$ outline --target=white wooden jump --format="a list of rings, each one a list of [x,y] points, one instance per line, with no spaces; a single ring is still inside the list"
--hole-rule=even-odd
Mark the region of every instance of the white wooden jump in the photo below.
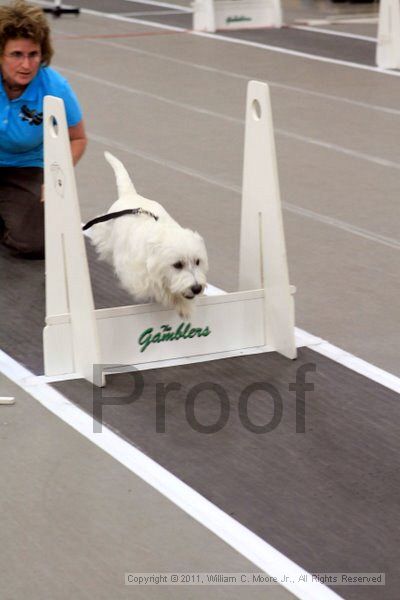
[[[218,358],[218,353],[231,352],[238,355],[245,349],[260,351],[276,351],[291,359],[296,357],[294,322],[294,304],[289,283],[268,85],[254,81],[248,84],[246,116],[240,255],[240,291],[223,295],[197,298],[193,319],[188,324],[174,312],[153,303],[95,310],[83,234],[63,101],[47,95],[44,105],[46,258],[46,325],[44,329],[44,350],[45,374],[49,376],[73,375],[84,378],[97,385],[104,385],[94,374],[94,365],[139,365],[145,363],[177,359],[193,362],[201,357]]]
[[[200,31],[214,32],[218,30],[232,30],[267,27],[274,27],[278,28],[282,27],[282,12],[280,0],[195,0],[193,4],[193,30]]]

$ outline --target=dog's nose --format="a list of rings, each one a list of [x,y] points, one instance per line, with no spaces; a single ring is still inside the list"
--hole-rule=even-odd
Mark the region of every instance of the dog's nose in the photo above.
[[[198,284],[196,284],[191,287],[191,291],[196,295],[202,292],[202,285]]]

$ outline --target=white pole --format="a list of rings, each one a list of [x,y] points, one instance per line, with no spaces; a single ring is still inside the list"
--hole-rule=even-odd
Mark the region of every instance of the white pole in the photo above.
[[[45,228],[46,280],[46,317],[69,313],[72,326],[72,342],[75,371],[93,383],[93,365],[101,363],[100,350],[91,284],[85,246],[81,228],[81,219],[63,100],[47,95],[44,102],[44,144],[45,166]],[[46,335],[44,335],[45,360],[51,360],[51,354],[58,350],[55,342],[46,344]]]
[[[265,343],[274,347],[277,351],[290,358],[296,358],[296,350],[294,328],[294,306],[289,281],[279,185],[269,88],[267,84],[251,80],[248,85],[247,96],[242,203],[239,278],[239,290],[264,288],[265,300]]]
[[[4,397],[0,397],[0,405],[10,405],[15,403],[15,398],[13,397],[6,397],[2,396]]]

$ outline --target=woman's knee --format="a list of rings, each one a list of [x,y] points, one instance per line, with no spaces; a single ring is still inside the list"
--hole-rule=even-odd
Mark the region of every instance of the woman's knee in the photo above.
[[[35,216],[35,218],[23,219],[13,219],[12,223],[8,223],[3,236],[3,243],[7,246],[17,251],[22,254],[40,254],[44,255],[44,218],[41,214]]]

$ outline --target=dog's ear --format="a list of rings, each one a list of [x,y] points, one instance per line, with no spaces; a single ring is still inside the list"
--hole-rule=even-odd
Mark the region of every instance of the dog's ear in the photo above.
[[[203,237],[196,231],[193,231],[193,234],[195,238],[198,242],[203,244],[204,246],[205,244]]]
[[[196,230],[194,234],[199,246],[198,245],[199,258],[202,258],[202,266],[205,273],[208,271],[208,260],[207,251],[204,239],[203,238]]]
[[[201,246],[202,247],[205,254],[206,254],[206,247],[204,239],[196,230],[194,233],[194,235],[197,241]]]

